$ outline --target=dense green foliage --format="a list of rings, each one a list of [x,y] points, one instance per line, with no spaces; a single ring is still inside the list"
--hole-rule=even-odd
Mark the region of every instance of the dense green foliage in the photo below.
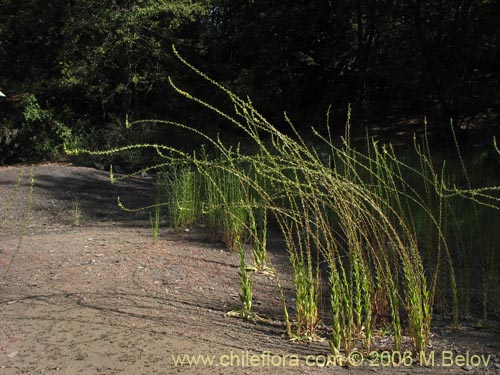
[[[169,206],[171,225],[181,228],[203,222],[211,238],[225,243],[228,249],[240,254],[241,308],[228,313],[252,320],[260,319],[257,311],[252,311],[253,279],[246,271],[250,269],[274,274],[282,298],[283,316],[289,337],[294,340],[313,340],[319,335],[318,326],[325,314],[321,288],[328,287],[328,311],[332,332],[330,339],[333,355],[342,350],[347,356],[353,350],[355,342],[362,342],[364,351],[369,352],[376,336],[391,335],[395,351],[401,349],[403,335],[411,337],[417,351],[425,351],[429,342],[433,312],[451,313],[454,325],[458,327],[460,317],[481,313],[484,322],[498,311],[498,276],[500,268],[498,242],[500,186],[473,187],[471,177],[475,183],[485,180],[470,172],[456,141],[455,162],[447,163],[434,157],[426,135],[419,140],[415,137],[413,149],[399,156],[392,145],[367,137],[365,147],[353,148],[349,123],[340,144],[333,138],[328,125],[326,138],[316,131],[317,141],[311,146],[298,132],[288,135],[280,131],[257,111],[250,101],[242,99],[188,63],[174,49],[174,53],[190,70],[220,91],[233,103],[233,110],[226,112],[170,81],[172,88],[182,97],[214,112],[248,135],[247,142],[254,145],[250,154],[187,125],[165,120],[144,120],[129,122],[128,127],[151,125],[174,127],[203,136],[214,151],[208,154],[205,147],[187,152],[159,144],[134,144],[103,151],[67,149],[69,154],[90,155],[116,154],[131,149],[154,149],[163,162],[149,166],[146,170],[164,170],[166,174],[160,183],[168,198],[142,209]],[[294,307],[291,315],[275,268],[265,256],[267,216],[272,218],[274,227],[281,232],[282,246],[287,252],[293,276]],[[255,266],[248,266],[243,246],[246,242],[252,248]],[[473,270],[481,270],[481,276],[474,281],[471,277]],[[111,181],[126,179],[127,175],[115,176],[111,172]],[[472,303],[473,299],[481,299],[481,311]],[[457,133],[451,128],[452,139]]]
[[[2,153],[3,163],[25,158],[49,158],[53,155],[38,142],[61,144],[68,137],[61,137],[60,122],[72,131],[72,140],[86,145],[107,146],[121,142],[131,134],[123,134],[120,124],[126,114],[137,115],[151,114],[176,116],[180,111],[165,91],[167,75],[176,73],[167,52],[173,43],[195,52],[201,36],[201,19],[207,15],[207,1],[188,1],[166,2],[147,0],[143,1],[94,1],[50,2],[34,1],[26,2],[4,1],[0,6],[0,63],[2,67],[2,88],[9,98],[2,103],[3,126],[0,142],[1,147],[9,149],[10,153]],[[30,109],[37,102],[38,118],[27,119],[21,115]],[[148,134],[134,135],[143,140],[157,135]]]
[[[186,121],[215,134],[219,129],[219,120],[180,101],[168,88],[167,76],[182,77],[190,89],[216,96],[211,89],[185,75],[171,55],[170,47],[173,43],[198,66],[238,93],[250,96],[267,117],[280,123],[282,110],[286,110],[299,126],[318,125],[330,104],[344,114],[348,103],[353,103],[353,115],[389,126],[386,120],[391,114],[432,117],[431,125],[447,130],[450,117],[464,129],[497,122],[500,98],[498,88],[500,81],[500,2],[495,0],[393,1],[342,0],[282,1],[176,0],[38,1],[5,1],[0,2],[0,88],[8,97],[0,100],[0,163],[58,157],[61,142],[72,142],[82,146],[103,147],[120,144],[132,136],[139,142],[161,139],[163,143],[176,142],[178,146],[191,141],[181,134],[161,129],[124,134],[119,125],[127,114],[132,118],[152,117]],[[37,115],[26,117],[28,111]]]

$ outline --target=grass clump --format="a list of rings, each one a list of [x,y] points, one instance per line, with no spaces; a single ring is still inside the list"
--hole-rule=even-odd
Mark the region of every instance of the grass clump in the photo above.
[[[266,208],[252,206],[248,209],[249,227],[252,245],[252,251],[254,259],[254,269],[259,272],[266,273],[273,272],[271,268],[267,264],[267,212]]]
[[[203,211],[212,240],[217,241],[222,241],[230,251],[235,252],[239,251],[239,244],[243,242],[246,231],[248,208],[243,185],[238,176],[233,173],[231,168],[238,168],[226,164],[223,160],[219,160],[209,161],[205,160],[199,166],[199,170],[203,177],[205,193],[204,207]]]
[[[227,316],[238,316],[251,321],[258,317],[257,315],[252,313],[253,287],[253,282],[247,271],[247,266],[245,258],[245,253],[243,244],[237,240],[237,245],[239,249],[238,254],[240,262],[240,271],[241,289],[240,300],[242,304],[241,309],[235,310],[228,312]]]
[[[161,206],[157,204],[154,208],[154,213],[150,215],[150,220],[153,239],[154,242],[156,243],[158,240],[160,232],[161,212]]]
[[[200,219],[200,180],[199,176],[193,168],[185,167],[181,165],[176,165],[170,170],[169,193],[169,204],[170,224],[175,228],[186,228],[195,224]]]
[[[76,197],[72,202],[72,211],[73,221],[73,225],[77,227],[80,226],[81,222],[81,207],[80,202]]]
[[[170,78],[170,84],[181,96],[213,111],[245,133],[258,152],[248,155],[187,125],[162,120],[137,121],[127,126],[151,123],[177,127],[204,137],[217,156],[210,158],[205,151],[188,153],[160,145],[134,145],[96,153],[118,152],[135,148],[153,148],[166,162],[150,167],[154,169],[171,164],[180,166],[172,176],[169,204],[173,226],[204,220],[213,239],[224,241],[229,249],[239,253],[243,308],[240,315],[251,316],[252,285],[242,247],[246,237],[251,240],[256,270],[266,268],[268,217],[280,228],[294,276],[295,315],[290,317],[285,296],[280,287],[287,331],[291,339],[310,340],[319,335],[318,328],[322,320],[322,288],[328,288],[331,329],[330,345],[332,352],[350,354],[360,341],[365,351],[371,351],[373,335],[388,326],[394,340],[394,350],[400,350],[404,334],[411,337],[416,351],[425,351],[429,341],[433,312],[437,302],[447,309],[450,304],[454,322],[458,322],[462,301],[470,299],[471,269],[478,264],[483,267],[483,310],[487,311],[489,293],[500,269],[497,237],[486,234],[480,239],[481,260],[471,259],[474,251],[471,232],[482,228],[483,221],[495,216],[494,225],[498,225],[499,187],[473,188],[462,159],[460,171],[466,182],[459,181],[446,163],[433,160],[426,134],[421,140],[415,137],[412,157],[400,157],[391,145],[383,145],[367,136],[365,147],[353,147],[350,137],[350,111],[347,118],[346,132],[339,142],[332,137],[327,115],[326,135],[312,129],[328,158],[328,163],[315,147],[310,147],[285,114],[291,134],[283,133],[266,120],[253,106],[250,100],[241,99],[185,61],[174,49],[174,53],[185,66],[226,94],[233,104],[235,112],[227,113],[181,89]],[[471,215],[463,218],[460,211],[465,208]],[[463,284],[467,285],[465,295],[460,294]],[[492,211],[485,215],[485,207]]]

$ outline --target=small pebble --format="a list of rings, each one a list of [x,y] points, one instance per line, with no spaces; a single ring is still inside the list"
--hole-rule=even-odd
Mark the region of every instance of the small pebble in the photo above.
[[[473,367],[471,366],[464,366],[461,368],[465,371],[469,371],[473,370]]]
[[[8,358],[14,358],[18,353],[18,351],[14,351],[7,355]]]

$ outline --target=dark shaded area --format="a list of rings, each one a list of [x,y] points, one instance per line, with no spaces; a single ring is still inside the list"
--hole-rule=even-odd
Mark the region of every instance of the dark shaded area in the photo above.
[[[169,85],[169,76],[181,88],[219,108],[232,111],[232,105],[223,94],[191,72],[172,55],[172,43],[196,67],[244,98],[249,95],[258,110],[283,130],[288,130],[282,115],[285,110],[299,130],[307,133],[311,125],[324,131],[327,108],[333,106],[335,127],[342,127],[348,105],[352,106],[354,128],[399,133],[394,118],[421,124],[426,115],[439,143],[449,142],[448,127],[451,118],[458,128],[461,139],[468,140],[474,130],[480,139],[498,131],[500,68],[500,2],[494,0],[396,1],[341,0],[283,1],[254,0],[250,1],[208,0],[164,2],[150,0],[138,1],[41,1],[21,2],[7,0],[0,3],[0,90],[8,96],[0,99],[0,163],[61,158],[62,144],[93,149],[102,149],[133,143],[161,143],[188,150],[205,141],[169,125],[143,125],[130,129],[123,127],[124,119],[166,119],[185,123],[213,136],[220,132],[230,140],[239,133],[227,121],[175,93]],[[153,162],[154,154],[135,151],[103,158],[105,162],[138,165]]]
[[[108,172],[101,171],[89,168],[81,168],[64,165],[49,165],[35,167],[35,193],[32,206],[32,217],[30,222],[48,227],[59,226],[76,225],[76,215],[79,215],[79,226],[92,226],[102,224],[115,224],[144,227],[149,225],[150,209],[133,213],[125,211],[118,206],[118,196],[126,208],[136,209],[154,204],[156,197],[153,177],[131,177],[124,181],[111,184]],[[24,174],[19,192],[12,204],[10,211],[9,222],[20,222],[20,217],[24,215],[29,186],[29,168],[24,166]],[[18,173],[18,168],[10,168],[0,171],[0,187],[3,197],[7,197],[9,193],[13,189]],[[75,212],[77,204],[79,213]]]
[[[107,173],[97,172],[93,176],[87,172],[76,172],[68,176],[57,176],[38,174],[36,188],[42,189],[61,202],[71,202],[75,200],[79,201],[85,224],[94,221],[118,221],[123,223],[128,221],[132,222],[141,218],[149,217],[149,211],[133,214],[129,213],[118,207],[117,198],[119,197],[127,208],[138,208],[148,206],[155,203],[155,191],[152,178],[131,178],[124,182],[119,182],[115,184],[111,184]]]

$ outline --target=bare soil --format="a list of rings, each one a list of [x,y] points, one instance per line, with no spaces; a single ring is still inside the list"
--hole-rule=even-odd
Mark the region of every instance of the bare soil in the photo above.
[[[25,168],[20,191],[14,198],[5,223],[0,230],[0,281],[9,270],[0,289],[0,374],[169,374],[178,373],[201,374],[244,374],[257,373],[282,374],[381,373],[397,373],[446,374],[462,372],[500,374],[499,323],[493,320],[488,328],[478,329],[472,322],[453,332],[444,321],[436,320],[430,351],[435,350],[435,366],[420,366],[419,360],[410,366],[372,367],[366,360],[360,368],[336,366],[323,368],[308,365],[307,356],[328,356],[329,350],[326,340],[309,343],[292,342],[286,337],[280,298],[274,277],[258,274],[254,275],[254,310],[267,318],[257,324],[226,316],[227,312],[239,306],[239,289],[238,258],[220,245],[207,242],[203,228],[190,228],[189,232],[176,232],[163,228],[159,240],[153,243],[148,211],[136,213],[123,212],[117,205],[117,195],[130,208],[151,204],[155,198],[153,179],[149,177],[134,178],[112,185],[106,172],[62,164],[36,165],[32,211],[25,235],[19,244],[29,193],[29,168]],[[287,265],[287,255],[278,240],[270,244],[270,260],[277,268],[281,282],[292,306],[292,278]],[[15,186],[19,167],[1,167],[0,172],[0,215],[4,215],[10,193]],[[458,363],[448,367],[439,366],[444,350],[450,350],[457,361],[460,354],[491,356],[487,365],[476,366]],[[185,356],[214,356],[214,365],[178,365],[174,359]],[[76,226],[75,201],[80,207],[80,224]],[[259,356],[260,360],[249,363],[252,356]],[[293,367],[298,357],[301,367]],[[323,363],[323,357],[317,357],[319,365]]]

